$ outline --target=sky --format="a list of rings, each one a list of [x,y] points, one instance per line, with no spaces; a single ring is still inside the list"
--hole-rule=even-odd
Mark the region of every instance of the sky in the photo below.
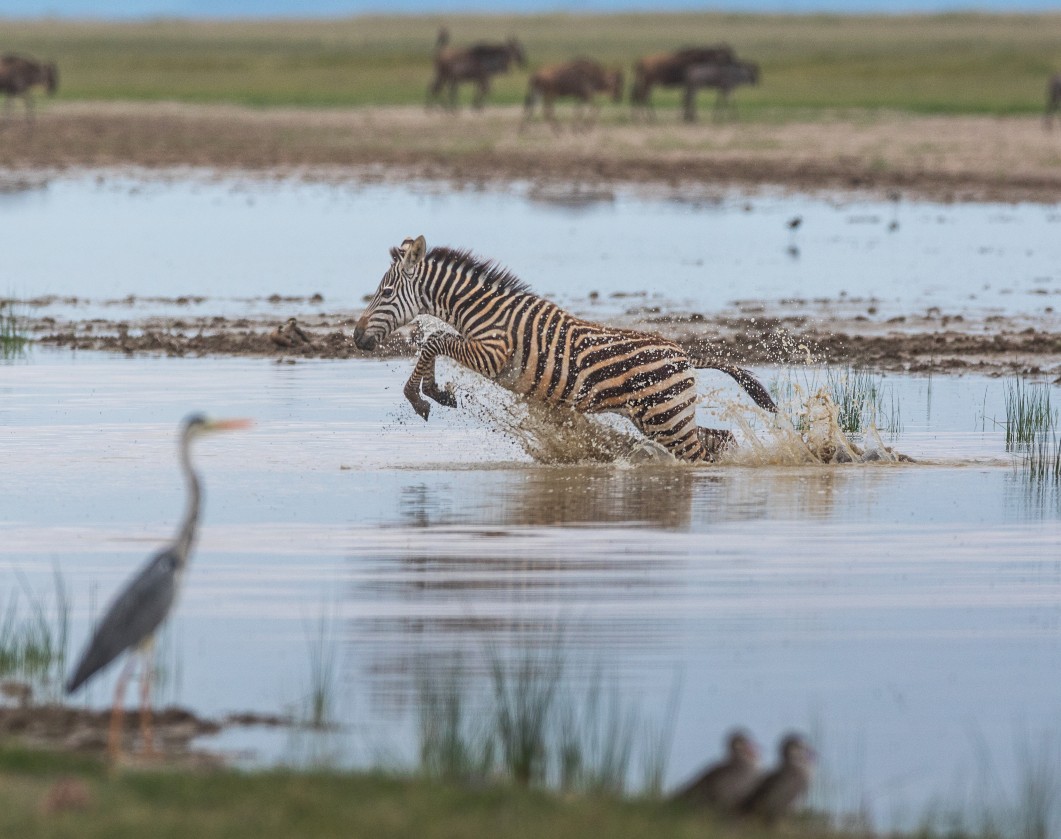
[[[1061,11],[1061,0],[715,0],[709,3],[694,0],[486,0],[0,0],[0,17],[34,17],[51,16],[73,18],[129,19],[157,17],[223,18],[240,17],[330,17],[382,12],[414,14],[419,13],[495,12],[509,13],[566,11],[575,12],[702,10],[804,13],[808,12],[865,13],[933,12],[963,10],[1002,12],[1037,11]]]

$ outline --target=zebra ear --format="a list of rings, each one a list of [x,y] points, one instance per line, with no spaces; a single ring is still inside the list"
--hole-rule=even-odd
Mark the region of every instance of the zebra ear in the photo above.
[[[413,240],[405,240],[408,244],[404,249],[403,267],[410,267],[423,261],[426,255],[426,240],[422,235]]]

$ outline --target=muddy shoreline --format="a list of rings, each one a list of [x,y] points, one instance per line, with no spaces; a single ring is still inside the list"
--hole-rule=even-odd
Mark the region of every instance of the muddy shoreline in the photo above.
[[[945,201],[1061,202],[1061,132],[1045,130],[1037,117],[924,116],[888,113],[823,113],[811,119],[683,126],[670,113],[649,125],[615,114],[590,131],[556,133],[539,123],[520,131],[520,109],[496,106],[480,114],[445,115],[418,107],[268,108],[167,103],[82,102],[46,104],[35,125],[10,125],[0,146],[0,170],[15,178],[45,171],[131,167],[153,170],[192,167],[269,177],[296,177],[325,182],[443,180],[465,183],[528,181],[544,184],[650,184],[720,188],[773,186],[806,193],[842,189]]]
[[[753,316],[734,311],[716,315],[652,313],[598,318],[603,321],[658,334],[679,342],[694,357],[749,365],[818,364],[863,367],[889,372],[1006,375],[1027,375],[1055,380],[1061,377],[1061,337],[1050,318],[1010,318],[995,316],[981,320],[934,312],[875,321],[861,315],[836,314],[827,318],[758,310]],[[399,331],[373,353],[356,348],[351,337],[358,312],[336,311],[295,318],[261,316],[231,317],[212,315],[163,316],[58,320],[48,315],[32,315],[26,321],[32,340],[41,346],[72,350],[180,357],[239,356],[269,358],[283,364],[308,359],[389,358],[413,357],[426,333],[419,325]]]

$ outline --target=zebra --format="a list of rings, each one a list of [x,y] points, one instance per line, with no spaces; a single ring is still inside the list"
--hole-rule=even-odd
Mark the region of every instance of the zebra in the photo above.
[[[435,332],[423,343],[412,374],[404,386],[404,395],[419,416],[428,420],[431,400],[448,408],[458,405],[452,390],[440,388],[435,379],[436,357],[445,355],[513,392],[549,405],[591,414],[609,412],[627,416],[644,435],[665,447],[679,462],[712,462],[734,439],[730,431],[696,426],[697,395],[694,368],[721,370],[734,378],[759,406],[774,413],[778,410],[763,385],[747,370],[721,362],[693,361],[677,344],[648,333],[596,324],[577,318],[549,300],[535,294],[511,272],[466,250],[438,247],[428,250],[424,236],[417,236],[390,250],[391,264],[356,325],[352,338],[359,349],[373,351],[392,331],[427,313],[449,323],[457,332]]]

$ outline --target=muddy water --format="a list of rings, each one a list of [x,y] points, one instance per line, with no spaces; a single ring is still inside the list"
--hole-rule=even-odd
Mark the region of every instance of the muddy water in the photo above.
[[[1032,492],[1014,469],[994,419],[1004,414],[1000,380],[890,377],[884,383],[901,407],[901,431],[888,442],[925,462],[909,465],[683,468],[658,462],[554,466],[538,465],[482,411],[436,411],[425,425],[400,400],[408,361],[276,364],[260,360],[129,359],[34,350],[26,362],[0,367],[0,456],[7,488],[0,509],[0,595],[11,591],[17,571],[43,592],[58,566],[71,590],[73,647],[80,647],[94,613],[145,555],[173,532],[183,496],[174,458],[174,424],[191,408],[257,418],[254,431],[202,441],[196,455],[208,489],[200,545],[172,628],[162,646],[163,695],[204,712],[299,709],[310,687],[310,653],[322,622],[336,663],[335,706],[344,729],[328,738],[340,761],[411,760],[415,752],[417,681],[422,661],[461,661],[469,683],[479,684],[492,656],[561,645],[576,674],[599,673],[650,721],[662,719],[675,690],[678,710],[667,778],[673,785],[715,752],[724,731],[738,722],[751,728],[768,749],[791,726],[815,731],[827,780],[823,800],[835,808],[865,805],[883,823],[918,816],[934,796],[953,801],[975,785],[981,739],[1003,780],[1015,777],[1014,750],[1023,737],[1061,736],[1061,528],[1056,494]],[[221,748],[253,749],[259,760],[293,759],[299,748],[288,736],[252,733],[222,739]],[[489,389],[462,378],[466,404],[489,404]],[[93,683],[86,702],[106,704],[115,674]],[[759,370],[767,381],[786,372]]]
[[[1056,207],[1037,205],[962,205],[762,194],[753,197],[719,192],[553,189],[518,184],[507,190],[463,188],[430,182],[349,186],[231,181],[186,173],[169,182],[117,177],[64,177],[42,182],[38,188],[0,192],[0,225],[4,230],[4,266],[0,294],[29,298],[51,294],[99,300],[206,295],[195,311],[230,315],[270,306],[247,298],[323,295],[328,305],[358,308],[386,268],[387,248],[411,234],[424,233],[429,243],[470,247],[507,265],[539,292],[599,317],[646,305],[713,313],[736,300],[858,299],[877,316],[918,314],[935,305],[947,313],[1043,314],[1061,292],[1061,214]],[[321,304],[284,302],[283,316],[318,311]],[[81,305],[81,318],[100,312]]]

